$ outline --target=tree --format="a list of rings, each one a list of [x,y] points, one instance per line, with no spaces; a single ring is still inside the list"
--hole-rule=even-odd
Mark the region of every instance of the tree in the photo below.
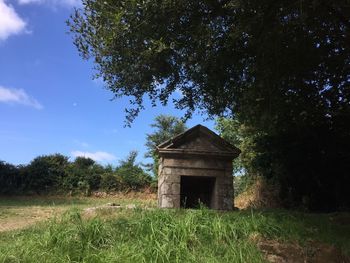
[[[55,154],[51,155],[47,155],[39,156],[33,159],[30,163],[27,168],[27,175],[25,178],[25,186],[28,190],[35,191],[36,193],[52,191],[57,191],[61,185],[61,183],[66,176],[66,169],[68,165],[68,157],[64,156],[60,154]]]
[[[83,0],[83,8],[75,11],[68,23],[74,35],[74,41],[81,55],[86,59],[93,58],[97,69],[97,77],[102,77],[107,87],[117,96],[128,96],[133,98],[134,107],[127,110],[127,120],[131,122],[143,107],[143,99],[148,96],[154,105],[159,101],[165,105],[173,92],[180,91],[184,96],[174,100],[176,107],[187,110],[186,117],[190,116],[195,110],[204,111],[210,116],[225,115],[232,117],[259,135],[254,140],[256,156],[252,162],[264,176],[278,180],[287,203],[293,206],[305,204],[308,208],[326,210],[350,206],[346,200],[347,190],[344,186],[350,183],[347,174],[350,157],[347,152],[350,142],[348,127],[350,120],[350,76],[349,72],[350,50],[350,11],[347,0],[333,1],[326,0],[304,1],[261,0],[183,1],[111,1]]]
[[[247,190],[259,179],[258,177],[262,174],[259,166],[255,165],[255,162],[259,153],[257,149],[257,142],[262,135],[263,135],[259,133],[252,127],[245,125],[237,120],[238,119],[224,118],[221,117],[216,119],[216,124],[215,128],[219,133],[222,138],[239,148],[241,151],[240,155],[235,159],[233,161],[233,167],[235,176],[234,179],[234,193],[236,197],[243,192]]]
[[[83,58],[94,58],[98,76],[103,78],[107,87],[117,96],[132,96],[137,107],[128,111],[132,119],[142,108],[143,98],[146,94],[155,103],[158,99],[165,105],[171,93],[180,90],[185,96],[175,100],[176,107],[192,110],[201,109],[215,115],[228,111],[233,114],[246,110],[252,111],[252,102],[261,110],[259,115],[267,115],[260,119],[274,118],[275,109],[282,103],[290,105],[294,102],[285,100],[311,97],[310,102],[319,103],[316,98],[320,98],[321,105],[328,101],[339,106],[347,104],[346,99],[350,96],[348,72],[349,47],[348,47],[350,18],[347,0],[337,1],[318,0],[310,2],[300,1],[287,2],[282,0],[220,1],[112,1],[83,0],[83,8],[75,11],[68,23],[74,35],[74,42]],[[273,102],[276,96],[280,97],[278,105]]]
[[[107,192],[119,190],[123,190],[121,188],[122,185],[120,181],[120,177],[117,176],[117,174],[111,171],[109,171],[104,173],[103,173],[101,177],[100,188],[105,191]]]
[[[260,135],[256,131],[249,127],[243,124],[236,119],[222,118],[216,118],[216,126],[215,128],[219,133],[222,138],[239,148],[241,151],[240,155],[234,161],[234,173],[239,173],[244,174],[250,176],[256,175],[259,171],[254,170],[253,162],[256,157],[256,144],[255,146],[256,138]]]
[[[7,163],[3,161],[0,161],[0,194],[14,194],[21,190],[22,186],[22,177],[20,171],[20,169],[14,165]]]
[[[64,184],[64,188],[68,190],[73,190],[77,189],[81,191],[85,192],[86,196],[90,194],[91,190],[97,190],[100,186],[101,175],[105,172],[103,167],[95,162],[93,159],[85,157],[77,157],[74,162],[70,164],[67,170],[68,175],[65,179]]]
[[[155,118],[154,122],[150,126],[156,130],[151,133],[146,135],[146,144],[147,151],[145,155],[146,158],[153,158],[153,164],[149,165],[148,168],[153,171],[155,177],[159,176],[158,175],[158,156],[156,152],[156,147],[163,142],[183,132],[187,129],[184,122],[178,118],[174,116],[166,115],[160,115]]]
[[[127,189],[138,190],[149,185],[151,181],[151,179],[149,175],[143,171],[139,164],[136,164],[137,151],[131,151],[124,161],[122,160],[116,170],[116,174],[121,178],[121,181],[123,185],[122,188]]]
[[[80,156],[76,157],[76,158],[74,162],[75,166],[81,169],[89,169],[93,167],[96,163],[94,160],[88,157],[85,157]]]

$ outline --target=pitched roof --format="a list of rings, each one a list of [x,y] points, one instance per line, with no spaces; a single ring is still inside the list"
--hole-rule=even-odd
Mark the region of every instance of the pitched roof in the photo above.
[[[200,125],[196,125],[182,133],[164,142],[157,146],[157,149],[160,154],[165,153],[189,153],[196,154],[209,155],[230,156],[234,158],[240,154],[240,150],[231,144],[226,141],[214,132],[204,126]],[[200,137],[205,139],[198,141]]]

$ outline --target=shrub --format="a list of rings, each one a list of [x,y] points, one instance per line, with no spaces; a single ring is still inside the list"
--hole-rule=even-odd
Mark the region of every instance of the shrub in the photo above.
[[[7,163],[3,161],[0,161],[0,194],[12,194],[19,190],[21,188],[22,182],[22,175],[19,168],[11,164]]]
[[[113,191],[120,190],[121,183],[119,177],[118,179],[117,175],[112,172],[107,172],[101,175],[100,188],[105,191],[108,192]]]
[[[49,155],[36,157],[27,167],[27,175],[25,178],[25,188],[28,190],[34,191],[37,193],[50,191],[54,191],[58,190],[61,185],[61,183],[66,176],[66,169],[68,165],[68,157],[64,156],[60,154],[55,154],[53,155]]]
[[[136,151],[132,151],[126,159],[126,160],[121,161],[120,165],[116,170],[117,175],[119,176],[121,180],[122,186],[124,189],[128,189],[137,190],[144,187],[148,186],[151,182],[151,176],[144,172],[144,171],[140,166],[140,165],[136,163],[137,152]]]

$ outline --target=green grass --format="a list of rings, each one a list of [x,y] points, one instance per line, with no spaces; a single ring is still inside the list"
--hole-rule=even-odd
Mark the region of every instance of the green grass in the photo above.
[[[73,197],[69,198],[63,197],[58,197],[54,196],[44,197],[37,196],[31,197],[24,196],[20,196],[18,197],[4,197],[0,198],[0,207],[4,207],[8,206],[15,207],[40,206],[65,206],[80,205],[84,205],[89,204],[89,199],[85,198]]]
[[[333,244],[341,248],[348,255],[350,251],[350,232],[349,225],[335,225],[329,220],[333,215],[309,214],[285,211],[250,211],[221,213],[204,209],[196,210],[144,210],[140,209],[130,210],[124,209],[110,214],[106,217],[99,215],[91,219],[83,219],[78,211],[73,209],[61,216],[28,229],[20,231],[13,231],[0,234],[0,262],[128,262],[264,262],[261,252],[257,248],[252,237],[256,236],[288,242],[295,241],[302,243],[312,240]]]
[[[73,208],[81,211],[85,208],[90,207],[102,206],[108,203],[113,203],[123,205],[132,204],[136,204],[142,207],[146,206],[151,207],[155,207],[155,200],[147,195],[140,195],[140,193],[132,193],[128,195],[121,194],[102,198],[88,197],[47,196],[24,196],[0,197],[0,233],[6,231],[12,231],[16,229],[21,229],[26,228],[41,221],[46,220],[56,215],[60,215],[64,212]]]
[[[109,202],[116,202],[119,204],[129,204],[127,203],[142,204],[147,203],[148,205],[152,203],[135,198],[124,198],[113,197],[102,198],[86,197],[82,197],[50,196],[25,196],[3,197],[0,196],[0,207],[30,207],[35,206],[50,207],[54,206],[67,207],[85,207],[92,206],[101,205],[105,204]]]

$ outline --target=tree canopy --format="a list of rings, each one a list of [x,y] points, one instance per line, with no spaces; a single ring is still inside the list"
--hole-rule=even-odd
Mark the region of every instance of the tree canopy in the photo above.
[[[146,145],[147,151],[145,155],[146,158],[153,158],[153,164],[148,165],[148,170],[152,170],[155,177],[159,176],[158,175],[158,156],[156,152],[156,147],[163,142],[185,131],[187,128],[184,122],[178,118],[174,116],[161,114],[157,116],[152,124],[150,126],[155,130],[151,133],[146,135]]]
[[[14,165],[0,160],[0,194],[13,195],[34,194],[61,194],[65,193],[90,195],[94,191],[101,190],[114,192],[119,191],[139,190],[151,187],[151,176],[146,173],[139,164],[136,163],[137,152],[132,151],[119,165],[115,167],[111,165],[104,166],[89,158],[83,157],[78,157],[73,161],[69,161],[69,157],[59,154],[44,155],[36,157],[27,165]]]
[[[94,60],[98,77],[102,77],[107,87],[117,96],[131,96],[136,107],[128,110],[129,121],[143,108],[143,101],[146,95],[155,103],[159,101],[166,105],[172,92],[181,91],[184,96],[175,100],[175,105],[181,109],[187,109],[189,114],[196,109],[203,110],[212,115],[227,113],[234,114],[242,112],[250,118],[256,113],[265,117],[260,120],[278,121],[290,117],[283,114],[276,116],[276,112],[288,111],[291,105],[298,104],[299,108],[294,118],[311,118],[315,115],[334,117],[335,111],[349,106],[349,36],[350,16],[349,1],[343,0],[334,2],[325,0],[307,1],[242,0],[192,1],[113,1],[83,0],[83,8],[75,11],[68,23],[74,35],[74,42],[82,56]]]

